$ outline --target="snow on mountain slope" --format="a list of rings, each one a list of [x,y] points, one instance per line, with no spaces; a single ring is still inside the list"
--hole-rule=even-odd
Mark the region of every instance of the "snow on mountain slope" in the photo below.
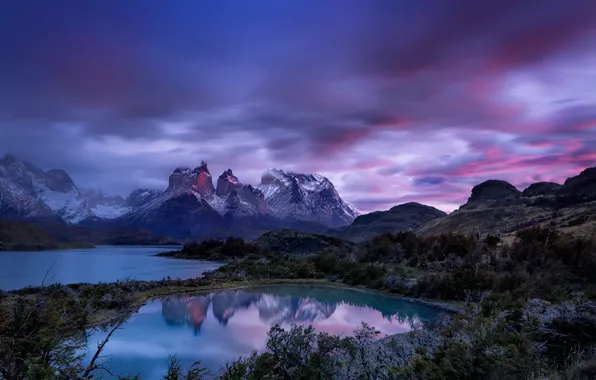
[[[91,214],[99,218],[106,219],[114,219],[119,217],[125,214],[131,210],[131,207],[99,204],[94,207],[90,208]]]
[[[93,216],[105,219],[114,219],[128,212],[132,209],[121,196],[109,196],[100,190],[86,189],[81,191],[87,206],[91,212],[92,216]]]
[[[286,222],[314,222],[323,224],[329,227],[347,226],[359,215],[358,211],[343,201],[329,180],[319,174],[308,174],[286,173],[281,170],[271,169],[264,174],[260,185],[256,187],[242,184],[229,168],[217,178],[217,187],[213,186],[213,180],[206,163],[202,162],[200,166],[193,168],[176,168],[170,176],[168,188],[162,193],[154,197],[148,202],[124,215],[122,219],[130,221],[141,221],[145,219],[155,219],[155,215],[165,203],[184,194],[191,194],[211,209],[228,220],[262,216],[273,217],[279,220],[280,225]]]
[[[223,172],[217,179],[216,187],[205,161],[195,168],[176,168],[170,176],[168,188],[164,191],[141,189],[133,191],[125,200],[119,196],[109,196],[100,191],[79,188],[65,171],[57,169],[47,171],[7,154],[0,162],[0,218],[22,218],[58,216],[67,222],[75,224],[87,219],[119,219],[125,223],[156,224],[179,223],[194,228],[197,223],[210,223],[215,225],[225,219],[227,223],[241,221],[246,225],[257,222],[273,226],[278,220],[282,226],[285,222],[316,222],[332,227],[349,225],[359,213],[341,199],[331,182],[321,175],[289,173],[273,169],[264,174],[260,186],[243,185],[230,169]]]
[[[88,217],[92,216],[91,210],[87,207],[85,199],[81,195],[78,189],[74,188],[67,192],[54,191],[38,181],[33,182],[38,197],[57,215],[61,217],[64,221],[75,224]]]
[[[45,171],[29,163],[18,159],[12,155],[5,155],[0,161],[0,216],[8,218],[23,218],[59,216],[66,222],[75,224],[87,218],[93,217],[106,218],[115,218],[130,210],[130,207],[125,206],[122,197],[110,197],[100,191],[92,190],[85,190],[78,188],[70,176],[64,170],[56,169]]]
[[[260,191],[249,185],[242,185],[229,168],[218,178],[217,189],[213,184],[213,180],[206,163],[202,162],[200,166],[193,169],[183,167],[175,169],[169,178],[169,186],[165,191],[154,196],[147,202],[123,216],[124,219],[132,220],[141,219],[158,209],[165,203],[184,194],[192,194],[199,200],[203,201],[221,216],[240,217],[270,214]]]
[[[34,178],[43,171],[27,163],[20,161],[11,155],[5,155],[0,161],[0,217],[4,219],[45,218],[53,216],[53,210],[39,198],[36,189]]]
[[[267,204],[275,216],[284,220],[311,221],[319,222],[331,227],[336,227],[348,225],[360,214],[356,209],[343,201],[332,184],[326,177],[316,174],[287,173],[278,169],[270,169],[263,174],[261,182],[257,187],[263,194]]]
[[[16,219],[39,218],[47,218],[53,215],[52,210],[42,201],[27,191],[12,182],[5,177],[1,165],[0,167],[0,219]]]

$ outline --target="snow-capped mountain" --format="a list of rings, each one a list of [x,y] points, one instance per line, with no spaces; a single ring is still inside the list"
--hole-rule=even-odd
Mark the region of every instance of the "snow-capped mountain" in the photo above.
[[[125,205],[122,197],[110,197],[100,191],[81,189],[77,187],[71,177],[64,170],[56,169],[45,171],[29,163],[18,159],[12,155],[5,155],[0,161],[0,217],[10,219],[48,218],[56,215],[68,223],[77,223],[88,218],[115,218],[131,210],[131,208]]]
[[[193,169],[187,168],[176,168],[169,178],[169,187],[162,193],[153,193],[152,198],[135,210],[124,216],[126,218],[141,216],[157,209],[167,202],[184,194],[191,194],[221,216],[243,216],[266,215],[271,214],[261,192],[250,185],[243,185],[233,174],[231,169],[226,170],[218,179],[216,188],[213,184],[213,180],[206,163],[202,162],[200,166]]]
[[[0,160],[0,216],[4,219],[48,218],[53,216],[53,212],[51,208],[41,200],[37,194],[30,174],[35,172],[35,168],[25,163],[20,162],[13,156],[7,155]]]
[[[310,221],[318,222],[331,227],[339,227],[349,225],[360,213],[354,208],[342,200],[331,182],[327,178],[317,174],[309,174],[287,173],[278,169],[270,169],[262,175],[261,184],[256,187],[264,194],[265,200],[275,216],[283,220]]]
[[[321,228],[349,225],[360,214],[341,199],[331,182],[324,177],[316,174],[286,173],[280,170],[269,170],[262,177],[261,183],[255,187],[241,182],[231,169],[226,170],[216,179],[216,185],[205,161],[193,169],[184,167],[175,169],[170,176],[168,188],[164,191],[141,189],[135,190],[126,198],[119,196],[109,196],[101,191],[79,188],[66,171],[57,169],[45,171],[29,163],[19,160],[11,155],[6,155],[0,162],[0,219],[60,218],[67,223],[94,226],[102,225],[139,227],[154,232],[179,237],[225,237],[231,235],[254,238],[267,231],[279,228],[306,228],[303,222],[314,223],[307,228]]]
[[[250,185],[243,185],[229,168],[218,179],[216,188],[213,184],[213,179],[206,163],[202,162],[200,166],[193,169],[189,168],[176,168],[170,176],[168,189],[161,193],[154,193],[148,201],[118,219],[125,224],[155,230],[177,236],[191,236],[196,235],[205,236],[212,232],[224,233],[230,226],[230,222],[236,222],[245,218],[257,218],[271,215],[262,193]]]
[[[225,171],[217,178],[216,187],[206,162],[202,162],[200,166],[193,169],[184,167],[175,169],[169,178],[169,186],[163,193],[155,194],[144,204],[119,218],[124,224],[178,236],[207,236],[211,233],[229,234],[248,236],[245,230],[264,231],[294,225],[301,222],[313,222],[330,227],[343,226],[351,223],[359,213],[341,199],[331,182],[323,176],[318,175],[287,173],[280,170],[269,170],[264,174],[260,185],[255,187],[241,183],[230,168]]]

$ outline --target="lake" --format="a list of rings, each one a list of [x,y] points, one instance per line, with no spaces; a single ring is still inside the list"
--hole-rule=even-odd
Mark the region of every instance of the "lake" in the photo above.
[[[179,249],[179,246],[101,246],[94,248],[44,251],[36,252],[18,252],[6,251],[0,252],[0,289],[5,290],[19,289],[28,286],[40,286],[45,276],[47,282],[56,282],[64,284],[86,282],[92,283],[103,282],[111,282],[128,278],[139,280],[158,280],[168,276],[172,278],[187,278],[196,277],[205,271],[215,269],[221,265],[214,262],[183,260],[159,257],[154,257],[157,253]]]
[[[175,354],[186,369],[199,359],[203,366],[213,371],[218,371],[224,363],[240,356],[250,355],[254,350],[265,351],[268,329],[276,323],[287,329],[293,324],[302,325],[313,325],[317,331],[335,334],[351,335],[364,321],[386,335],[409,332],[415,323],[436,318],[439,314],[438,310],[424,305],[408,302],[387,296],[330,287],[281,285],[224,291],[210,294],[174,296],[150,301],[114,333],[102,354],[109,355],[107,366],[114,374],[140,374],[143,380],[162,379],[167,369],[168,356]],[[90,339],[87,359],[94,354],[98,342],[105,338],[107,332],[95,331]]]

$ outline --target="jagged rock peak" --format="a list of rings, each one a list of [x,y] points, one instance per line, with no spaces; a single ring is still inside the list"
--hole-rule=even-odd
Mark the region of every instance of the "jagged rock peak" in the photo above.
[[[204,172],[208,174],[210,174],[207,163],[205,161],[201,161],[201,162],[200,166],[197,167],[192,171],[196,173],[200,173]]]
[[[472,194],[469,201],[490,200],[514,197],[519,196],[521,193],[516,187],[509,183],[505,181],[499,180],[488,180],[476,186],[472,189]]]
[[[237,178],[233,173],[231,169],[228,169],[222,173],[217,180],[216,193],[219,196],[224,196],[230,193],[232,190],[240,188],[242,185]]]
[[[212,178],[205,161],[201,161],[201,165],[191,170],[191,169],[184,167],[176,168],[169,179],[169,192],[174,191],[175,193],[186,192],[195,192],[203,196],[211,197],[215,191],[212,181]]]
[[[210,174],[207,163],[205,161],[201,161],[201,164],[193,169],[192,169],[188,167],[178,167],[174,170],[172,174],[195,174],[204,172],[208,174]]]
[[[226,180],[231,183],[239,183],[239,182],[238,178],[234,175],[232,170],[231,169],[227,169],[221,174],[219,178],[222,179]]]
[[[220,176],[220,178],[225,178],[234,176],[232,169],[229,168],[223,172]]]

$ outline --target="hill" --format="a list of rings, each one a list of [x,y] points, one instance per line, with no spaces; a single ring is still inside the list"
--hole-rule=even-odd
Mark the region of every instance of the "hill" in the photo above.
[[[421,227],[432,221],[447,215],[446,213],[433,207],[412,202],[396,206],[386,211],[379,211],[359,216],[354,221],[351,225],[331,231],[330,235],[336,236],[350,241],[359,242],[367,240],[377,235],[417,230]]]
[[[330,248],[341,248],[348,251],[353,250],[354,244],[338,238],[320,234],[307,233],[286,229],[267,232],[252,242],[261,252],[273,252],[292,256],[314,254]]]
[[[588,168],[575,177],[568,178],[563,185],[547,182],[534,183],[521,191],[505,181],[489,180],[474,187],[468,202],[449,215],[430,221],[416,231],[426,235],[434,235],[451,232],[489,234],[504,236],[510,236],[517,231],[533,226],[556,225],[561,231],[586,236],[596,231],[596,168]]]
[[[307,233],[286,229],[282,229],[265,233],[255,240],[249,243],[240,238],[230,237],[224,240],[216,239],[208,239],[201,242],[186,243],[183,248],[177,251],[164,252],[157,255],[160,256],[187,259],[210,260],[228,260],[240,258],[245,258],[254,254],[260,255],[287,256],[293,257],[317,254],[327,250],[335,250],[339,249],[344,253],[351,253],[356,248],[354,244],[337,238],[324,235]]]

